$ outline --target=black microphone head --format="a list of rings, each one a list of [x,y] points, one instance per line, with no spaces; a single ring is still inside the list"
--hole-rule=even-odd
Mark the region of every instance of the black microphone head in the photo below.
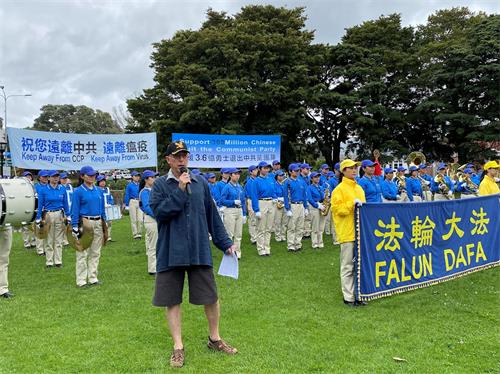
[[[187,173],[188,171],[187,167],[183,166],[179,168],[179,171],[182,173]]]

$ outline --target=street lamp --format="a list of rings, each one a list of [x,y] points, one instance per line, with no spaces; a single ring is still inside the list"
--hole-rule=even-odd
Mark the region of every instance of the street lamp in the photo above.
[[[2,96],[4,100],[4,119],[2,129],[7,127],[7,100],[12,97],[25,97],[32,96],[32,94],[16,94],[6,95],[5,90],[4,91],[5,86],[1,85],[0,88],[2,92]]]
[[[0,175],[2,179],[4,177],[3,173],[4,167],[4,152],[6,151],[8,143],[3,139],[1,139],[0,142]]]

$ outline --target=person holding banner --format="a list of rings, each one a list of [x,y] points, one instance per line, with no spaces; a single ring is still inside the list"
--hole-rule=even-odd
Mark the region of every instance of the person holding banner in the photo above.
[[[12,235],[13,230],[11,226],[0,226],[0,298],[8,299],[13,297],[14,295],[9,291],[8,274],[9,258],[12,245]]]
[[[103,195],[97,186],[95,186],[95,181],[97,172],[90,166],[83,166],[80,171],[80,175],[83,180],[82,184],[74,190],[72,204],[71,220],[72,228],[72,235],[78,240],[80,237],[79,225],[83,225],[92,227],[93,239],[89,248],[83,251],[76,251],[76,283],[78,287],[82,288],[88,285],[100,285],[101,283],[98,279],[98,268],[102,245],[103,245],[104,231],[103,225],[105,225],[106,218]]]
[[[150,205],[158,223],[157,268],[153,305],[165,308],[166,316],[173,341],[173,351],[170,358],[170,367],[183,367],[185,354],[181,330],[181,308],[184,280],[187,272],[189,280],[189,300],[191,304],[203,305],[209,326],[209,334],[207,344],[209,349],[231,355],[236,354],[237,350],[224,341],[219,334],[220,309],[213,269],[213,263],[209,239],[209,232],[212,237],[213,244],[227,255],[234,255],[236,247],[229,238],[218,213],[205,180],[199,176],[189,174],[187,168],[189,161],[189,152],[184,141],[177,141],[167,145],[166,160],[170,167],[168,174],[157,179],[152,188],[150,200]]]
[[[422,202],[423,198],[422,182],[417,178],[418,172],[418,166],[413,165],[409,167],[410,176],[406,179],[406,185],[409,201]]]
[[[325,187],[319,183],[320,179],[320,172],[313,172],[311,175],[311,183],[307,189],[307,196],[308,202],[311,207],[311,224],[312,228],[311,235],[312,249],[320,249],[324,248],[323,238],[323,234],[325,226],[325,221],[326,217],[321,213],[326,209],[323,204],[325,193]]]
[[[232,240],[236,247],[236,252],[238,259],[241,259],[241,250],[242,228],[247,219],[247,214],[245,201],[246,201],[245,193],[242,186],[239,184],[239,180],[241,171],[236,168],[228,168],[227,170],[230,175],[230,179],[222,191],[220,200],[221,206],[225,207],[223,223],[229,238]]]
[[[482,196],[487,195],[496,194],[500,193],[500,190],[495,180],[498,174],[498,170],[500,166],[496,161],[488,161],[484,166],[484,171],[481,177],[482,178],[481,182],[479,186],[479,195]]]
[[[38,173],[38,183],[35,184],[35,189],[39,197],[41,193],[47,186],[48,182],[48,170],[40,170]],[[47,238],[43,239],[36,238],[36,249],[37,255],[41,256],[45,256],[46,249],[47,245]],[[40,201],[38,199],[38,205],[37,207],[38,211],[41,211],[43,207],[40,205]]]
[[[66,189],[58,183],[60,174],[54,170],[49,172],[49,182],[47,186],[42,189],[38,197],[39,208],[37,212],[35,223],[40,226],[43,214],[50,223],[47,239],[46,256],[46,268],[58,267],[62,267],[62,250],[65,233],[65,226],[71,221],[69,208],[66,197]]]
[[[286,241],[286,230],[288,217],[286,216],[286,212],[284,208],[284,203],[285,185],[284,181],[286,176],[282,170],[277,170],[275,173],[275,189],[277,201],[275,208],[274,230],[275,238],[276,242],[282,242]]]
[[[134,239],[142,239],[142,223],[143,221],[142,212],[139,207],[139,190],[140,174],[136,171],[132,171],[131,175],[132,179],[127,185],[125,190],[124,201],[125,209],[129,211],[132,234]]]
[[[98,175],[96,178],[96,183],[103,195],[105,209],[110,206],[114,205],[114,199],[109,188],[109,187],[106,186],[106,176],[104,175]],[[108,231],[108,237],[107,241],[112,243],[111,229],[112,231],[112,221],[107,221]]]
[[[383,202],[396,202],[402,198],[398,193],[398,187],[394,180],[394,173],[396,170],[390,167],[386,167],[384,170],[384,180],[381,182],[381,186]]]
[[[299,178],[300,166],[295,163],[291,163],[288,168],[290,174],[289,178],[285,181],[284,206],[288,218],[287,239],[287,247],[289,252],[296,252],[301,250],[302,246],[302,240],[304,224],[304,213],[307,209],[307,186],[303,180]]]
[[[339,166],[342,174],[341,181],[337,187],[333,192],[331,202],[331,208],[335,225],[338,240],[340,243],[340,275],[344,304],[351,306],[363,305],[365,303],[355,300],[354,289],[354,265],[353,261],[354,255],[355,229],[355,205],[364,203],[366,201],[364,191],[357,183],[355,179],[359,163],[349,159],[344,159]]]
[[[142,210],[144,219],[145,235],[146,253],[148,261],[148,272],[151,276],[156,274],[156,251],[158,235],[158,227],[150,203],[151,190],[154,182],[158,174],[150,170],[145,170],[142,175],[141,190],[139,194],[139,201],[140,209]]]
[[[60,176],[60,183],[62,186],[66,188],[66,198],[68,203],[69,211],[70,213],[71,211],[71,204],[73,192],[73,187],[69,178],[66,172],[62,172]],[[65,246],[69,244],[65,233],[63,241],[63,246]]]
[[[258,169],[256,165],[250,165],[248,169],[248,177],[246,182],[244,188],[246,199],[246,203],[248,215],[248,229],[250,237],[251,244],[256,244],[257,240],[257,219],[253,210],[250,197],[250,193],[251,187],[258,175]]]

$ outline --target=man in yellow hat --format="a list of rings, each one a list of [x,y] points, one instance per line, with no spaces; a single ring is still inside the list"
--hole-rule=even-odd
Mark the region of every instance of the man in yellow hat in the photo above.
[[[478,194],[481,196],[487,195],[496,194],[500,193],[500,189],[495,181],[495,177],[497,177],[500,166],[496,161],[488,161],[484,166],[484,170],[479,188]]]

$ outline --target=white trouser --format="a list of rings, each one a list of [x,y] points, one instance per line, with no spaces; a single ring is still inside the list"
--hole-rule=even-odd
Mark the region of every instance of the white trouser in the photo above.
[[[8,226],[2,226],[0,229],[0,296],[8,292],[9,292],[8,285],[8,273],[9,257],[12,244],[12,227]]]
[[[48,212],[46,213],[49,218],[51,224],[49,230],[47,238],[46,255],[46,265],[51,266],[57,264],[57,265],[62,264],[62,252],[63,242],[65,235],[65,228],[63,214],[62,210],[55,212]]]
[[[257,238],[257,219],[251,205],[251,200],[247,199],[248,222],[248,228],[251,242],[256,244]]]
[[[340,269],[341,287],[343,295],[344,300],[351,302],[355,301],[354,292],[354,264],[353,260],[354,252],[354,242],[348,242],[344,243],[341,243],[340,247],[341,251],[340,256]]]
[[[310,208],[311,222],[311,240],[312,248],[324,248],[323,238],[323,234],[325,227],[326,217],[321,214],[321,210],[317,208],[312,207]]]
[[[143,214],[140,208],[139,207],[139,200],[135,199],[130,199],[129,204],[129,211],[132,233],[132,234],[134,238],[142,236],[142,232]]]
[[[28,248],[29,247],[33,245],[36,245],[36,242],[35,237],[33,232],[28,225],[24,225],[21,229],[23,239],[24,247]]]
[[[82,286],[88,283],[94,283],[98,282],[98,268],[102,245],[103,243],[103,230],[101,220],[90,220],[89,223],[93,230],[93,240],[90,246],[87,250],[76,252],[76,282],[78,286]]]
[[[146,246],[146,252],[148,264],[148,273],[156,273],[156,248],[158,236],[158,229],[156,220],[152,217],[144,213],[145,242]]]
[[[242,229],[243,225],[242,214],[242,208],[226,208],[224,211],[224,225],[228,235],[231,240],[232,240],[236,247],[236,253],[239,259],[241,257],[241,249]]]
[[[311,235],[311,222],[312,218],[310,214],[304,217],[303,233],[303,236],[305,236],[307,237]],[[312,206],[308,206],[309,211],[311,207]]]
[[[287,244],[288,250],[297,250],[301,249],[302,245],[303,230],[304,224],[304,207],[303,203],[297,204],[290,203],[290,208],[292,213],[292,217],[289,217],[287,233]]]
[[[286,211],[284,208],[280,209],[278,209],[276,205],[275,208],[274,229],[275,237],[276,241],[280,242],[286,240],[286,230],[287,226],[288,218],[286,215]]]
[[[270,242],[271,238],[271,230],[273,225],[274,219],[274,205],[272,200],[259,200],[259,210],[261,214],[261,218],[257,221],[257,250],[259,255],[263,255],[270,254],[271,252]]]

